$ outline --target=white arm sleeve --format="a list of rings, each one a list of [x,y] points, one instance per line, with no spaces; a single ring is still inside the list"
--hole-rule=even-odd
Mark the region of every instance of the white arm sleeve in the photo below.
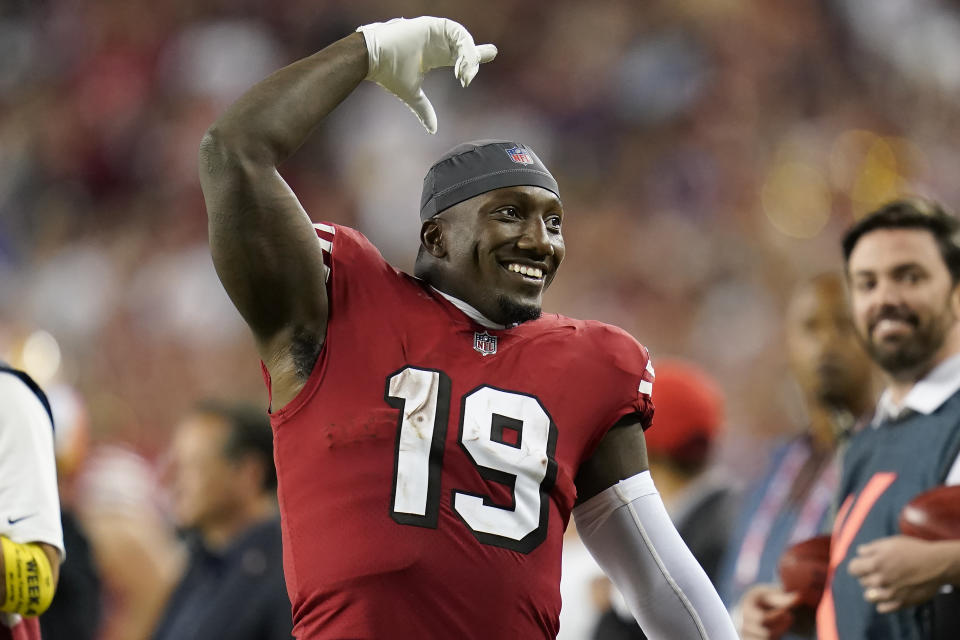
[[[679,535],[669,517],[648,471],[644,471],[609,488],[572,510],[578,531],[584,543],[608,576],[622,593],[631,611],[650,640],[737,640],[738,636],[730,618],[712,584]]]
[[[65,556],[61,524],[52,426],[50,418],[39,399],[27,385],[16,376],[5,372],[0,372],[0,533],[16,543],[43,542],[56,547],[60,552],[61,560]]]

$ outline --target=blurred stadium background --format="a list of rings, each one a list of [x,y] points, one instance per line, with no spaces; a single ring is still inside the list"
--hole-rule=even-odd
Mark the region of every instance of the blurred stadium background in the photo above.
[[[728,461],[754,469],[768,439],[794,429],[799,419],[781,345],[783,304],[797,280],[839,265],[838,236],[860,213],[899,193],[918,193],[956,204],[960,191],[957,144],[960,133],[960,3],[946,0],[812,0],[805,2],[734,0],[433,2],[410,0],[4,0],[0,14],[0,356],[31,371],[45,385],[70,384],[85,400],[94,443],[122,443],[152,458],[163,450],[174,419],[203,395],[267,404],[253,343],[215,277],[206,243],[206,219],[196,175],[196,150],[203,131],[233,98],[264,75],[351,32],[358,25],[395,16],[443,15],[464,23],[480,42],[496,42],[501,55],[464,91],[445,72],[431,75],[426,88],[439,114],[439,134],[431,138],[395,99],[370,84],[353,95],[282,170],[313,218],[357,226],[398,266],[410,269],[415,252],[421,178],[433,159],[460,140],[501,136],[528,141],[560,180],[566,209],[567,262],[547,298],[546,309],[626,327],[657,355],[684,355],[710,368],[728,393]]]

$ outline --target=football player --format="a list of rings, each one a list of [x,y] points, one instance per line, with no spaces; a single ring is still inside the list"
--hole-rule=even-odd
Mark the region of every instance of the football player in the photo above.
[[[563,206],[556,181],[531,148],[514,141],[478,141],[458,146],[439,159],[426,174],[420,206],[420,251],[413,276],[394,270],[359,232],[334,224],[313,224],[275,168],[366,78],[400,97],[430,133],[437,131],[436,113],[420,87],[426,70],[450,65],[464,87],[497,51],[492,45],[476,46],[464,27],[446,19],[425,17],[371,24],[272,75],[250,89],[211,126],[200,145],[200,177],[206,201],[214,263],[225,288],[255,336],[272,401],[286,578],[299,638],[554,638],[558,630],[560,553],[563,532],[572,511],[586,543],[624,595],[650,638],[732,640],[736,634],[717,594],[671,524],[647,469],[643,432],[651,424],[654,369],[645,348],[617,327],[540,313],[541,297],[564,259]]]

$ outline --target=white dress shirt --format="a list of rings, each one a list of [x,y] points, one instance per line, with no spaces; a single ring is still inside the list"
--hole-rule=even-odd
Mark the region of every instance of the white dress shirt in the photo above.
[[[939,364],[923,378],[915,383],[899,405],[893,401],[891,390],[887,389],[880,396],[871,426],[878,429],[885,421],[898,418],[904,411],[909,410],[925,415],[932,414],[960,389],[960,354],[955,354]],[[957,456],[944,483],[950,485],[960,484],[960,454]]]

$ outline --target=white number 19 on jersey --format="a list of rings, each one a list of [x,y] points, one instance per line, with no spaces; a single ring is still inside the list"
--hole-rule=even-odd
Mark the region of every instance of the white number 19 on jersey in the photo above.
[[[555,448],[557,431],[548,413],[536,397],[483,385],[466,394],[461,403],[458,443],[483,478],[513,487],[513,505],[495,505],[489,497],[456,490],[452,491],[452,508],[480,542],[525,553],[531,551],[545,539],[549,511],[548,494],[556,478]],[[443,371],[406,367],[388,377],[384,399],[400,411],[396,442],[391,515],[399,524],[437,528],[442,470],[451,392],[450,379]]]

